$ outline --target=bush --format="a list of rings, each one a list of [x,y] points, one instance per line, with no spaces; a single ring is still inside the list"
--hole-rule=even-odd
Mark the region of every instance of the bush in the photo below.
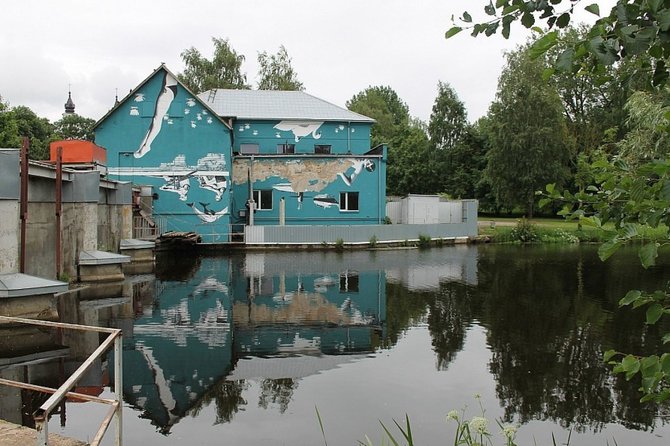
[[[344,240],[340,238],[338,238],[335,243],[335,250],[339,252],[343,251],[344,249]]]
[[[419,248],[424,249],[430,246],[431,240],[431,236],[429,235],[423,234],[419,234],[419,239],[418,244]]]
[[[377,245],[378,239],[375,234],[369,240],[369,244],[371,248],[373,248]]]
[[[517,241],[523,243],[529,243],[539,241],[540,239],[536,226],[526,219],[523,218],[517,222],[517,224],[510,234],[512,241]]]

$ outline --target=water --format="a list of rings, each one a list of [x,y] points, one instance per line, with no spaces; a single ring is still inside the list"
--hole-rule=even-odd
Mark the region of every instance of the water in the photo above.
[[[628,352],[648,353],[663,351],[659,333],[670,328],[644,325],[644,311],[619,310],[617,302],[631,287],[651,290],[663,287],[670,276],[670,264],[664,262],[648,271],[641,269],[635,250],[624,250],[606,263],[599,262],[593,246],[450,246],[426,251],[410,250],[337,253],[308,252],[252,253],[221,257],[160,257],[155,275],[136,276],[121,292],[133,298],[120,301],[91,296],[60,306],[66,319],[124,328],[124,429],[126,444],[179,445],[183,444],[308,445],[324,444],[315,409],[321,414],[328,444],[355,444],[367,436],[381,444],[381,420],[387,427],[409,415],[417,444],[451,444],[456,424],[444,422],[451,409],[465,409],[467,417],[481,414],[480,403],[489,418],[520,424],[518,444],[551,444],[552,433],[560,444],[570,436],[572,445],[638,444],[665,445],[670,439],[669,408],[639,403],[638,384],[611,375],[602,361],[602,352],[611,348]],[[91,437],[106,410],[89,404],[67,403],[65,427],[55,415],[49,430],[84,439]],[[82,384],[111,396],[107,376],[113,376],[113,361],[107,360]],[[490,427],[500,445],[499,427],[492,422]]]

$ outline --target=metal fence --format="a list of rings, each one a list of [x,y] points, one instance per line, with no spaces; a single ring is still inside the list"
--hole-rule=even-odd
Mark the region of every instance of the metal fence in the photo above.
[[[245,241],[247,245],[335,244],[341,241],[346,244],[366,244],[373,240],[377,243],[387,243],[419,240],[423,236],[427,236],[433,239],[451,239],[471,237],[477,236],[477,200],[472,200],[460,202],[454,202],[453,208],[459,212],[454,212],[458,217],[451,218],[451,222],[447,223],[369,225],[308,225],[272,226],[267,225],[251,226],[245,226]]]
[[[48,446],[49,442],[48,433],[48,421],[50,413],[60,404],[63,398],[70,397],[81,400],[109,405],[110,408],[103,420],[90,445],[95,446],[100,444],[112,420],[115,420],[116,433],[115,446],[122,446],[122,331],[118,329],[36,320],[4,316],[0,316],[0,322],[15,324],[23,324],[101,333],[108,333],[107,337],[100,345],[62,385],[56,389],[0,378],[0,384],[9,386],[52,394],[33,415],[35,422],[37,435],[36,446]],[[74,392],[70,391],[97,359],[114,344],[114,375],[115,399],[107,399]]]
[[[133,216],[133,239],[153,240],[165,232],[165,218],[160,216],[145,217],[135,215],[137,216]]]

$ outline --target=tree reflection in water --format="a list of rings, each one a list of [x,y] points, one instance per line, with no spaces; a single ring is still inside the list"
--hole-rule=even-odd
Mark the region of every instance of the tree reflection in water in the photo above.
[[[589,255],[577,254],[577,261],[554,261],[548,267],[546,253],[534,251],[526,255],[510,255],[504,247],[480,251],[478,270],[478,285],[474,287],[455,282],[444,283],[433,293],[406,293],[424,305],[428,312],[427,319],[439,370],[445,370],[463,347],[467,328],[474,323],[480,323],[487,331],[487,341],[491,351],[490,370],[496,381],[496,392],[504,411],[506,421],[552,420],[567,428],[600,431],[606,423],[617,422],[629,428],[644,429],[653,427],[657,416],[668,417],[668,407],[639,403],[638,381],[627,382],[619,376],[613,377],[608,366],[602,362],[603,352],[609,348],[646,354],[663,350],[659,334],[663,327],[644,325],[644,312],[617,311],[617,300],[625,294],[628,284],[640,282],[639,271],[634,268],[622,268],[616,263],[601,263],[591,251]],[[652,286],[659,278],[651,274],[645,283]],[[389,292],[389,313],[395,309]],[[561,251],[549,254],[561,256]]]

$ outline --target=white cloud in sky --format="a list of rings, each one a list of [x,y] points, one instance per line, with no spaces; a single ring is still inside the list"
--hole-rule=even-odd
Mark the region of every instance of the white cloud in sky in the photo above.
[[[257,82],[257,52],[275,53],[282,43],[287,49],[294,67],[307,92],[341,106],[355,94],[371,85],[390,85],[408,105],[412,115],[428,121],[439,81],[450,83],[465,104],[472,122],[485,114],[495,94],[499,73],[504,64],[503,52],[524,41],[528,33],[520,26],[513,28],[511,40],[505,40],[501,36],[472,38],[465,32],[446,41],[444,34],[451,26],[451,17],[468,10],[481,18],[485,0],[424,0],[413,2],[394,0],[378,0],[329,2],[322,0],[247,1],[205,0],[190,2],[167,0],[157,2],[118,0],[111,2],[80,0],[45,1],[24,0],[4,3],[0,24],[0,95],[13,106],[24,105],[52,121],[60,118],[70,83],[77,113],[98,120],[114,103],[115,88],[121,99],[164,61],[175,74],[184,70],[180,54],[185,48],[196,47],[208,58],[213,53],[212,37],[228,38],[233,48],[246,57],[243,67],[252,86]]]

